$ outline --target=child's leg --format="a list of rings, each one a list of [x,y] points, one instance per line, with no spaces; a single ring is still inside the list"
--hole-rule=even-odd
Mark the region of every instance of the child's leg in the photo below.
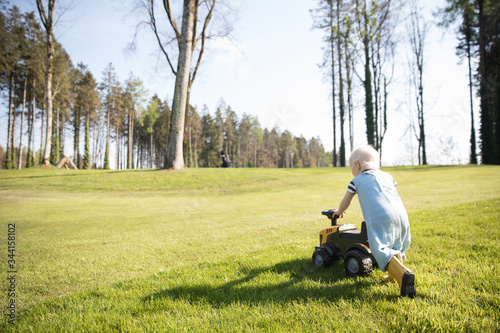
[[[407,296],[411,298],[415,296],[416,292],[415,285],[415,275],[407,268],[401,263],[399,256],[393,256],[389,262],[388,267],[389,276],[394,278],[398,284],[400,288],[401,296]]]
[[[383,275],[381,279],[382,279],[383,282],[391,282],[395,283],[396,282],[393,276],[389,274],[385,275]]]
[[[382,278],[381,278],[383,282],[387,282],[396,283],[396,278],[389,273],[387,274],[382,276]],[[396,257],[402,264],[404,261],[401,256],[402,255],[396,254],[393,256]]]

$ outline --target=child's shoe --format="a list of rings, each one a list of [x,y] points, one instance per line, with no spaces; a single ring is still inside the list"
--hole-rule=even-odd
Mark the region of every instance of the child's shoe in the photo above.
[[[406,296],[412,298],[416,295],[415,280],[415,276],[413,272],[404,266],[398,258],[395,256],[390,260],[387,268],[390,276],[394,277],[394,278],[400,287],[400,292],[401,296],[405,297]]]
[[[406,296],[410,298],[414,298],[416,294],[416,290],[414,282],[415,282],[415,277],[414,273],[409,270],[405,272],[402,278],[401,292],[401,296]]]

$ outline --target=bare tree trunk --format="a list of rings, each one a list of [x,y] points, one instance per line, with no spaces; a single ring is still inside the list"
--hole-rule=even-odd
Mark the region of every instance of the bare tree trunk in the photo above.
[[[50,163],[49,161],[50,157],[52,133],[52,99],[48,95],[51,95],[47,92],[47,98],[45,107],[46,113],[46,120],[45,141],[44,139],[45,145],[43,151],[43,165],[49,165]],[[51,89],[51,80],[47,74],[46,85],[47,89]]]
[[[27,79],[25,79],[24,83],[23,98],[22,111],[21,116],[20,135],[19,152],[18,165],[18,169],[22,169],[22,153],[23,133],[23,126],[24,122],[26,99]]]
[[[372,36],[371,37],[370,15],[367,8],[367,0],[363,0],[361,4],[356,0],[356,4],[358,27],[362,40],[364,55],[364,75],[365,73],[363,84],[365,92],[365,107],[366,135],[368,144],[375,146],[374,129],[374,119],[372,83],[372,75],[370,67],[371,60],[370,55],[370,44]]]
[[[353,113],[352,90],[352,86],[351,63],[351,59],[348,53],[348,43],[346,37],[345,46],[346,65],[347,97],[348,110],[349,130],[349,135],[350,151],[353,151],[354,147],[353,148],[354,142],[354,134]]]
[[[254,149],[254,168],[257,168],[257,142],[255,142]]]
[[[60,113],[58,108],[57,107],[54,111],[54,116],[56,117],[55,122],[56,128],[54,132],[54,138],[56,142],[53,146],[56,151],[52,151],[51,153],[52,157],[52,162],[55,163],[60,159]]]
[[[53,60],[54,47],[53,42],[53,15],[55,0],[48,0],[48,11],[46,15],[42,0],[37,0],[37,6],[41,20],[46,31],[47,47],[47,61],[46,84],[46,99],[47,121],[47,126],[45,146],[43,157],[43,163],[48,166],[49,164],[51,146],[52,126],[52,82]]]
[[[64,138],[65,134],[64,125],[64,112],[62,112],[59,114],[59,118],[60,117],[58,121],[60,123],[58,124],[59,130],[59,148],[58,146],[59,152],[59,156],[64,156]]]
[[[14,78],[14,74],[12,71],[10,75],[9,94],[9,104],[8,109],[9,107],[8,124],[8,134],[6,151],[6,155],[5,168],[7,169],[14,168],[12,156],[13,156],[12,151],[14,148],[12,143],[13,139],[13,104]]]
[[[134,109],[129,110],[128,119],[128,139],[127,160],[127,169],[133,169],[133,131],[134,123],[133,125],[134,119]]]
[[[12,127],[11,140],[12,140],[10,145],[11,147],[10,153],[11,163],[11,168],[14,169],[16,168],[16,164],[15,143],[15,136],[17,115],[16,114],[16,97],[14,94],[12,102],[13,106],[12,115]],[[12,88],[15,89],[15,86]]]
[[[42,164],[43,164],[43,158],[45,143],[45,131],[46,119],[45,121],[46,115],[46,106],[42,106],[41,126],[41,130],[40,137],[41,135],[40,154],[39,159],[40,159],[39,163]]]
[[[152,170],[153,166],[153,133],[151,133],[150,136],[150,167]]]
[[[120,137],[118,125],[116,125],[116,170],[120,170],[120,163],[119,165],[120,159]]]
[[[337,0],[337,30],[338,28],[337,37],[338,65],[339,75],[339,101],[340,123],[340,150],[339,154],[340,160],[340,166],[343,167],[345,166],[345,160],[346,158],[345,149],[344,126],[345,116],[344,89],[343,75],[342,70],[342,40],[342,34],[340,31],[340,9],[341,1]]]
[[[183,145],[185,117],[190,76],[190,68],[192,53],[193,36],[197,6],[197,1],[193,0],[184,0],[182,30],[180,42],[178,63],[173,102],[172,113],[172,122],[169,135],[169,141],[167,157],[168,158],[167,167],[173,169],[185,169],[183,153]]]
[[[36,99],[35,86],[36,80],[34,76],[33,79],[33,86],[32,107],[32,117],[31,115],[32,121],[31,127],[32,148],[31,152],[32,156],[31,155],[32,162],[32,166],[36,166],[35,159],[35,132],[36,112]]]
[[[384,75],[384,85],[383,106],[383,110],[382,108],[383,113],[381,121],[380,138],[380,146],[379,150],[380,158],[380,163],[382,163],[382,155],[383,151],[382,148],[382,143],[386,133],[387,129],[387,123],[388,125],[387,118],[387,87],[388,85],[386,77]]]
[[[469,163],[474,164],[478,163],[477,157],[476,146],[476,138],[474,120],[473,95],[473,78],[471,60],[472,56],[472,48],[471,46],[472,42],[472,38],[470,30],[470,26],[466,27],[466,47],[468,63],[469,88],[470,103],[471,117],[471,125],[470,148],[470,154]],[[468,25],[471,21],[468,14],[466,10],[465,14],[467,17],[466,21]]]
[[[330,6],[329,10],[330,30],[330,45],[331,67],[332,91],[332,101],[333,123],[333,159],[332,164],[333,162],[333,167],[337,167],[336,132],[336,110],[335,99],[336,95],[335,88],[335,63],[334,40],[334,34],[333,11],[333,2],[329,1],[329,6]]]
[[[380,103],[380,78],[381,74],[380,61],[380,40],[375,40],[371,45],[371,50],[372,76],[373,83],[372,86],[373,90],[374,106],[374,148],[379,151],[380,148],[380,135],[379,131]]]
[[[420,106],[419,113],[419,120],[420,138],[420,142],[422,154],[422,163],[423,165],[427,165],[426,145],[425,132],[424,112],[423,91],[423,65],[419,70],[419,76],[420,74],[419,83]],[[423,57],[422,55],[422,59],[423,61]]]
[[[103,165],[103,169],[109,169],[110,167],[109,159],[110,141],[110,130],[111,132],[110,123],[110,105],[108,104],[106,108],[106,143],[104,161]]]
[[[26,168],[34,166],[32,165],[31,154],[31,149],[33,124],[32,112],[31,109],[32,103],[31,101],[28,107],[27,121],[28,133],[27,155],[26,162]]]
[[[74,129],[73,144],[74,154],[73,159],[79,168],[81,166],[80,151],[80,114],[81,110],[80,107],[76,107],[74,111],[75,115],[74,116],[74,125],[73,123]]]
[[[418,0],[414,0],[411,2],[410,31],[410,36],[411,50],[413,54],[413,63],[412,70],[413,82],[415,89],[415,94],[417,113],[418,129],[418,133],[416,132],[418,143],[418,154],[419,164],[426,165],[427,163],[426,149],[425,136],[425,132],[423,86],[424,54],[425,39],[427,30],[427,26],[425,23],[421,24],[421,17],[419,14]]]

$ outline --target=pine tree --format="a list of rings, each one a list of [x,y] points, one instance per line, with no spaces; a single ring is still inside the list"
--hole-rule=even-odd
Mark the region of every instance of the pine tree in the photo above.
[[[90,150],[90,133],[91,121],[96,118],[100,105],[99,97],[97,89],[97,84],[92,74],[84,64],[79,63],[76,72],[74,72],[75,78],[75,86],[74,86],[76,97],[73,109],[73,122],[75,131],[74,138],[74,144],[75,154],[77,158],[77,166],[80,166],[79,155],[79,142],[80,120],[82,116],[85,118],[85,128],[84,149],[82,165],[82,168],[87,169],[91,168],[92,164]]]

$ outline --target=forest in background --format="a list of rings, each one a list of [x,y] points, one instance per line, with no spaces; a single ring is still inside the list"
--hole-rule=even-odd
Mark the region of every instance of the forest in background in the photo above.
[[[352,88],[361,81],[364,91],[364,106],[367,142],[380,150],[387,127],[387,87],[391,82],[396,43],[391,32],[401,20],[400,13],[407,10],[408,32],[412,56],[408,60],[411,70],[409,90],[414,104],[411,108],[408,128],[418,143],[418,164],[427,164],[426,151],[424,88],[423,84],[425,36],[428,28],[421,15],[418,1],[401,2],[388,0],[379,2],[321,0],[313,14],[316,20],[315,28],[325,31],[325,58],[322,66],[331,84],[334,141],[332,153],[326,153],[319,137],[307,140],[279,128],[263,129],[256,117],[244,113],[240,118],[222,98],[213,113],[205,105],[200,111],[188,104],[185,113],[184,132],[182,137],[183,155],[187,167],[211,167],[220,165],[218,150],[225,150],[236,167],[299,167],[344,166],[348,142],[352,148]],[[50,151],[50,163],[55,164],[62,157],[68,142],[72,142],[72,157],[80,168],[144,168],[165,166],[173,113],[168,103],[155,96],[148,98],[140,79],[131,73],[126,82],[119,82],[112,64],[103,70],[100,83],[82,62],[75,66],[61,44],[54,40],[52,63],[51,112],[47,113],[46,100],[47,63],[45,57],[48,33],[42,28],[36,13],[22,13],[15,7],[4,7],[1,14],[1,37],[4,48],[1,69],[3,100],[8,106],[8,135],[6,151],[1,148],[2,166],[8,168],[32,167],[42,163],[46,152]],[[470,95],[477,93],[480,99],[479,139],[475,138],[474,112],[471,101],[470,162],[489,164],[499,163],[499,86],[499,6],[493,1],[461,1],[447,0],[447,7],[440,11],[443,26],[459,23],[457,53],[469,63]],[[35,137],[40,138],[40,146],[35,148]],[[201,1],[214,6],[215,2]]]
[[[59,43],[55,42],[53,64],[53,104],[50,164],[55,165],[67,151],[78,168],[128,169],[133,168],[164,168],[172,113],[168,101],[161,100],[157,95],[149,98],[141,80],[132,73],[125,82],[119,82],[112,63],[103,70],[100,83],[83,62],[74,66],[69,55]],[[245,113],[240,117],[221,99],[215,111],[211,112],[206,105],[201,111],[190,105],[184,133],[184,159],[188,167],[217,167],[222,164],[218,151],[222,150],[230,157],[233,167],[324,167],[331,164],[331,155],[326,152],[319,137],[307,139],[295,136],[287,130],[262,128],[258,118]],[[10,168],[34,167],[42,164],[47,130],[47,116],[45,106],[45,84],[46,66],[44,59],[46,48],[45,35],[35,13],[21,13],[16,6],[2,9],[1,21],[3,28],[1,32],[6,45],[2,76],[2,91],[9,108],[9,135],[7,151],[0,146],[1,167]],[[35,138],[39,143],[35,147]]]
[[[470,144],[469,164],[500,164],[500,6],[498,1],[482,0],[445,0],[444,7],[424,8],[432,4],[419,0],[398,1],[394,0],[371,1],[365,0],[318,0],[318,7],[314,10],[315,28],[324,31],[324,59],[322,67],[331,90],[333,122],[333,165],[345,166],[347,152],[353,149],[353,127],[352,122],[355,102],[353,96],[360,85],[363,90],[364,104],[364,110],[366,142],[381,152],[389,123],[388,106],[390,88],[394,83],[396,63],[401,56],[401,49],[406,49],[407,83],[400,89],[407,95],[408,123],[397,125],[405,128],[411,140],[416,140],[416,153],[419,165],[428,165],[428,122],[431,106],[427,99],[428,91],[425,82],[428,75],[427,64],[432,55],[426,50],[431,29],[439,28],[432,23],[428,15],[433,15],[439,26],[456,35],[457,39],[456,53],[461,62],[467,63],[470,107],[470,126],[469,130]],[[474,110],[474,96],[479,98],[481,108]],[[480,120],[479,126],[473,121],[478,112]]]

